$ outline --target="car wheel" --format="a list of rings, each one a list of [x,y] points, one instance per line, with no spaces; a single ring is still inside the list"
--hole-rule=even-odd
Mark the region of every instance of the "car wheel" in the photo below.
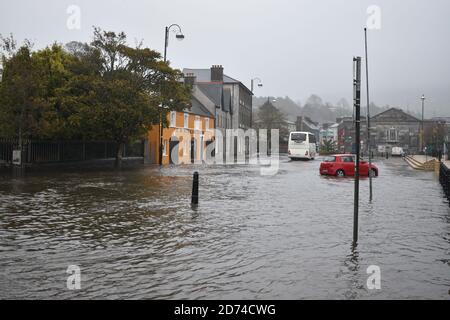
[[[371,169],[370,168],[369,175],[371,177],[377,177],[378,175],[376,171],[377,170]]]
[[[344,171],[340,169],[336,171],[336,176],[339,177],[344,177],[345,175]]]

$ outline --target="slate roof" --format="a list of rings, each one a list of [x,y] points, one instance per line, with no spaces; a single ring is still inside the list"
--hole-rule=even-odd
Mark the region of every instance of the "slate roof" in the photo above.
[[[417,118],[405,112],[401,109],[395,108],[391,108],[378,114],[372,117],[371,116],[371,120],[376,121],[383,121],[383,118],[393,118],[398,121],[402,121],[415,122],[422,121]]]
[[[206,95],[216,106],[217,107],[222,107],[222,97],[223,85],[219,83],[210,83],[206,84],[202,83],[196,83],[198,89],[202,91],[202,93]]]
[[[214,117],[202,103],[194,97],[192,97],[191,100],[191,107],[190,109],[186,109],[185,112],[191,113],[197,115],[213,118],[215,118]]]

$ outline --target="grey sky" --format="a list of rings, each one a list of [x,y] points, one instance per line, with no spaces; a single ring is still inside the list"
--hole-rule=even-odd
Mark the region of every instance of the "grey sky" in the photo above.
[[[377,5],[381,10],[381,30],[369,30],[369,52],[372,100],[379,105],[389,104],[418,111],[420,107],[420,97],[423,92],[427,97],[426,116],[450,115],[450,0],[370,0],[307,0],[301,1],[273,0],[229,0],[225,1],[203,0],[103,0],[99,1],[63,0],[0,0],[0,32],[4,35],[12,32],[18,40],[31,39],[38,49],[55,41],[65,43],[72,40],[91,41],[93,25],[109,30],[126,31],[130,44],[142,39],[145,45],[162,52],[164,44],[164,26],[174,23],[180,24],[186,37],[184,41],[178,42],[172,35],[167,55],[174,67],[206,68],[213,64],[222,64],[227,74],[242,81],[249,87],[252,76],[263,79],[264,87],[256,90],[255,95],[288,96],[303,103],[310,94],[314,93],[333,103],[343,97],[350,101],[352,97],[352,56],[364,54],[363,29],[369,16],[366,11],[370,5]],[[69,5],[78,5],[81,10],[81,30],[70,30],[65,26],[69,16],[66,12]]]

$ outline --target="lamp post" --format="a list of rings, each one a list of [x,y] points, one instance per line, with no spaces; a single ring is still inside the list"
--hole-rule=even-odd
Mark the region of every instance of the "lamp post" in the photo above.
[[[165,28],[165,34],[164,55],[164,62],[167,62],[167,50],[169,42],[169,33],[172,28],[176,28],[178,30],[173,30],[177,33],[175,37],[180,41],[184,39],[184,35],[182,32],[181,27],[177,24],[173,24]],[[163,125],[162,120],[163,108],[163,104],[161,104],[160,120],[159,133],[160,137],[159,154],[159,165],[162,165],[163,147]]]
[[[421,128],[421,150],[419,151],[423,152],[424,148],[424,104],[425,98],[424,93],[421,98],[422,102],[422,111]]]
[[[263,86],[262,81],[260,78],[256,77],[251,79],[251,92],[253,96],[254,88],[254,83],[255,81],[259,82],[257,84],[258,87],[262,87]],[[252,118],[253,108],[251,105],[250,120],[250,127],[252,127],[252,123],[253,119]]]

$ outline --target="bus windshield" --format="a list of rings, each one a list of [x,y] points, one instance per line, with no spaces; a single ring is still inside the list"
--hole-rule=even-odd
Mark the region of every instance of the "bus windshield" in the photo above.
[[[306,137],[308,136],[304,133],[292,133],[291,136],[291,140],[297,142],[302,142],[306,141]]]

